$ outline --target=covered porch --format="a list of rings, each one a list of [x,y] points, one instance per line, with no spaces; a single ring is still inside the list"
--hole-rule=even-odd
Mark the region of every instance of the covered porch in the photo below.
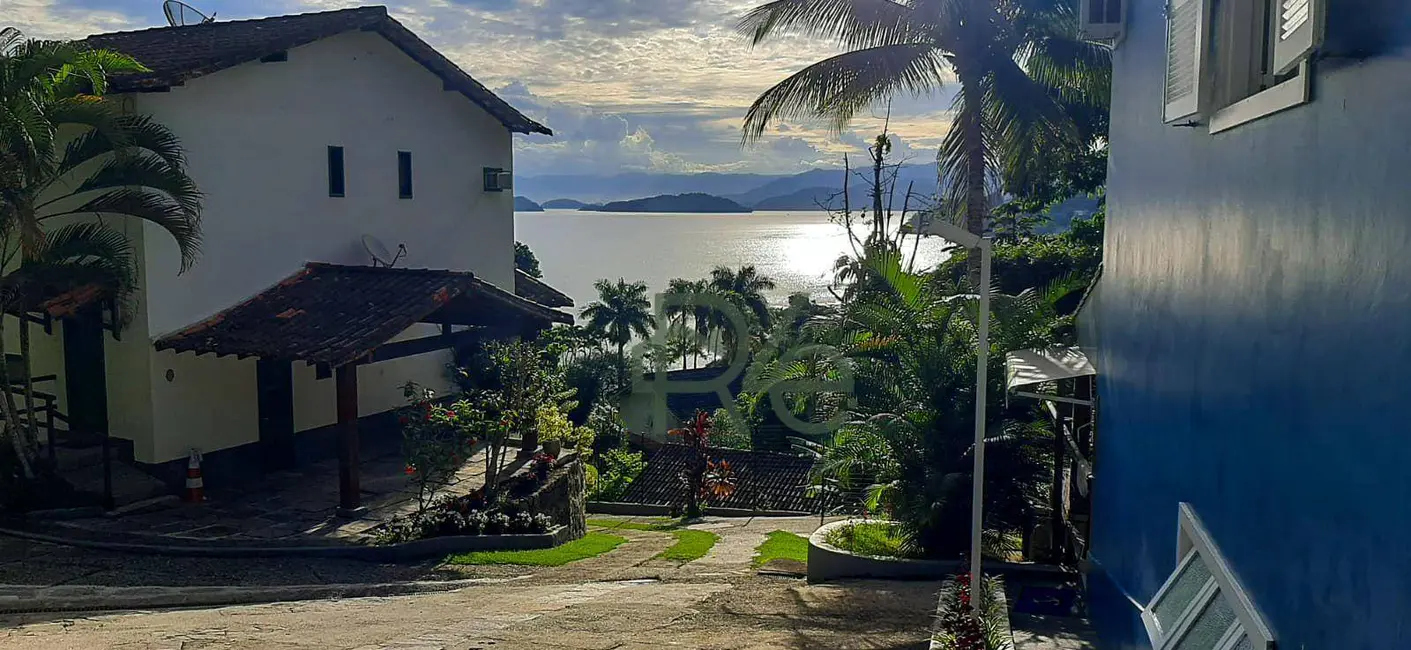
[[[290,468],[296,461],[293,369],[296,362],[317,366],[319,377],[335,383],[338,450],[338,512],[348,517],[361,514],[358,367],[446,349],[475,350],[485,339],[531,337],[557,323],[572,323],[572,316],[481,280],[469,272],[309,263],[300,271],[260,293],[209,318],[156,340],[156,350],[257,359],[259,453],[266,469]],[[398,339],[419,324],[432,335]]]

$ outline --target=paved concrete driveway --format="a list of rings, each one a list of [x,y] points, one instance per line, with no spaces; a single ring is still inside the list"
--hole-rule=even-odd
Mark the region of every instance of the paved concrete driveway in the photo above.
[[[609,554],[563,567],[535,571],[498,569],[489,572],[516,580],[449,592],[390,598],[372,598],[75,617],[28,615],[1,621],[9,630],[0,637],[0,648],[32,649],[111,648],[126,650],[246,648],[294,649],[317,648],[645,650],[649,648],[754,649],[758,648],[877,649],[925,648],[936,585],[925,583],[869,582],[811,586],[798,579],[758,576],[748,566],[753,547],[772,529],[810,531],[816,519],[711,521],[703,525],[722,535],[722,542],[706,558],[683,565],[652,558],[673,540],[663,533],[621,531],[630,541]],[[468,567],[463,575],[483,574],[485,570]]]

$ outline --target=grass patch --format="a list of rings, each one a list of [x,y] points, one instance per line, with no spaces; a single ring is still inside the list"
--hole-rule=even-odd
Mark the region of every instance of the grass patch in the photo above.
[[[684,524],[684,520],[662,517],[654,517],[641,520],[587,519],[587,525],[609,529],[622,529],[657,532],[667,532],[674,531]]]
[[[584,537],[553,548],[518,551],[483,551],[454,555],[447,559],[449,564],[466,565],[518,565],[555,567],[602,554],[612,550],[628,540],[622,537],[603,533],[589,532]]]
[[[705,556],[719,539],[718,535],[712,532],[688,529],[681,529],[672,533],[677,539],[676,543],[661,553],[658,558],[680,562],[690,562]]]
[[[830,531],[826,537],[826,542],[833,546],[856,554],[881,557],[910,558],[915,555],[903,552],[902,548],[905,542],[905,538],[899,527],[880,522],[867,522],[840,527]]]
[[[757,548],[752,564],[757,567],[776,559],[788,559],[807,563],[808,542],[806,538],[796,534],[784,531],[774,531],[768,534],[766,541]]]

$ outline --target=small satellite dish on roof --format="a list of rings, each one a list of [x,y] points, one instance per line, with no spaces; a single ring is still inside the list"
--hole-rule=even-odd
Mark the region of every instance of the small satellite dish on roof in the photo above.
[[[163,5],[163,11],[168,21],[171,26],[183,26],[209,23],[214,21],[214,14],[209,16],[185,3],[178,0],[164,0]]]
[[[372,266],[393,267],[397,261],[406,254],[406,248],[404,244],[399,244],[397,252],[394,256],[380,239],[369,234],[362,236],[362,244],[372,259]]]

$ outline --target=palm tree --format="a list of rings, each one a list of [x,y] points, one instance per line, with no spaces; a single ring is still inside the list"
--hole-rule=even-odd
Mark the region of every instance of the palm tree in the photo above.
[[[635,336],[648,337],[654,324],[650,311],[650,303],[647,297],[647,285],[643,282],[628,282],[621,278],[615,282],[602,278],[593,284],[600,298],[584,308],[581,316],[588,321],[585,328],[589,333],[600,336],[617,346],[619,358],[626,368],[625,347]]]
[[[1082,146],[1065,108],[1067,102],[1106,103],[1110,81],[1110,57],[1107,48],[1078,40],[1074,0],[773,0],[751,10],[737,26],[755,45],[792,33],[833,41],[848,51],[801,69],[763,93],[748,110],[743,129],[745,141],[757,140],[771,123],[796,118],[824,118],[840,132],[857,113],[903,92],[919,97],[941,89],[952,74],[960,85],[952,106],[954,122],[938,153],[943,206],[952,214],[963,214],[966,229],[983,235],[989,212],[988,199],[1000,174],[1023,171],[1044,146]],[[978,283],[978,262],[971,263],[972,286]]]
[[[776,289],[777,284],[770,277],[758,274],[755,265],[745,265],[736,270],[723,266],[718,266],[711,271],[710,287],[726,296],[753,313],[762,327],[768,328],[770,324],[768,303],[762,292]]]
[[[711,291],[704,280],[693,281],[682,278],[677,278],[670,280],[666,294],[677,298],[668,302],[665,312],[669,320],[669,346],[674,352],[673,358],[681,357],[682,369],[686,369],[688,357],[698,356],[705,353],[702,343],[710,334],[713,322],[710,316],[710,308],[695,297]]]
[[[146,116],[125,114],[116,103],[103,98],[107,74],[146,71],[134,59],[114,52],[88,49],[83,43],[27,40],[15,29],[0,30],[0,269],[8,269],[0,278],[0,314],[24,314],[48,299],[80,287],[100,296],[122,298],[131,290],[135,270],[131,244],[124,235],[101,221],[102,217],[130,217],[154,224],[174,237],[182,256],[181,271],[190,267],[199,252],[200,193],[185,170],[184,154],[175,135]],[[33,476],[28,460],[36,443],[18,416],[6,363],[0,363],[4,415],[26,477]],[[27,411],[32,412],[32,384],[26,360],[25,389]],[[21,357],[29,359],[27,331],[21,328]],[[0,359],[4,358],[3,319],[0,315]],[[58,222],[69,224],[50,231],[45,226]],[[100,222],[84,221],[96,215]]]
[[[839,431],[822,467],[847,488],[858,490],[871,481],[877,486],[868,497],[872,506],[884,502],[903,524],[915,546],[937,556],[952,557],[965,549],[969,524],[972,450],[977,295],[934,275],[906,272],[899,253],[871,256],[859,261],[878,284],[843,305],[833,327],[820,333],[855,365],[853,421]],[[986,528],[1013,531],[1034,514],[1032,498],[1044,483],[1042,440],[1031,427],[1005,420],[1003,359],[1006,351],[1053,344],[1063,320],[1057,314],[1056,303],[1081,285],[1065,278],[1042,290],[1030,289],[1015,295],[993,294],[990,346],[990,381],[983,396],[990,404],[986,428],[990,433],[985,515]]]

